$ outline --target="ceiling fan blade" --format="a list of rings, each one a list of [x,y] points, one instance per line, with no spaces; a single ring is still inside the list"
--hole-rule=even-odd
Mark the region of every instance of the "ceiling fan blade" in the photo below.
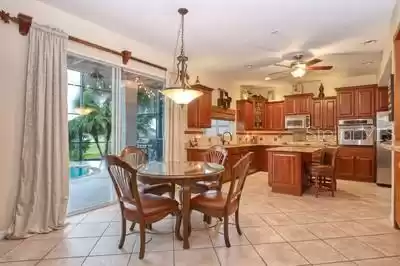
[[[329,70],[333,68],[333,66],[309,66],[308,65],[307,70]]]
[[[317,58],[315,58],[311,60],[305,63],[307,64],[305,65],[310,66],[316,64],[320,62],[322,62],[322,60]]]
[[[277,66],[287,68],[292,68],[289,66],[277,63],[275,63],[274,66]]]
[[[281,71],[268,74],[268,76],[270,76],[284,73],[289,73],[289,70],[284,70],[286,71]]]

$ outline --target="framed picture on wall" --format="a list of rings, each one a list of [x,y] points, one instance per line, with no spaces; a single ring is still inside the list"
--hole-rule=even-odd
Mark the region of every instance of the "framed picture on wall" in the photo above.
[[[390,77],[388,87],[388,105],[389,117],[389,121],[393,121],[394,119],[394,74],[391,74]]]

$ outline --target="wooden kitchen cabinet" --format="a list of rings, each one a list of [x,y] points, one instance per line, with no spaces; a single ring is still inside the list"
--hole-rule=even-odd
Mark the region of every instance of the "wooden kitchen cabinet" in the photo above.
[[[335,130],[336,128],[337,120],[336,115],[337,101],[336,97],[330,97],[325,99],[324,98],[323,107],[323,129],[328,130]]]
[[[322,99],[314,99],[312,103],[311,121],[311,125],[313,129],[329,130],[334,130],[336,127],[336,97],[329,97]]]
[[[375,105],[376,109],[377,112],[384,111],[388,111],[388,103],[389,99],[388,92],[388,87],[378,87],[376,91],[375,99],[376,99]]]
[[[356,116],[355,107],[355,90],[353,89],[345,89],[337,93],[337,117],[340,118],[352,118]]]
[[[374,85],[373,87],[359,88],[356,91],[356,109],[355,107],[356,111],[358,117],[371,117],[375,116],[375,91],[376,87]]]
[[[365,118],[375,117],[375,101],[376,85],[364,85],[362,86],[351,87],[341,88],[337,88],[337,118],[340,119]]]
[[[311,121],[311,125],[313,129],[322,129],[323,127],[323,100],[319,99],[315,100],[313,100],[312,106]]]
[[[250,130],[265,130],[267,126],[266,123],[266,103],[267,103],[266,99],[255,99],[249,100],[237,100],[237,127],[239,131]]]
[[[213,89],[200,84],[192,85],[192,88],[202,91],[203,95],[194,100],[188,104],[188,109],[187,124],[188,128],[211,128],[212,99],[212,93]]]
[[[236,102],[237,120],[236,122],[237,126],[237,131],[239,131],[252,130],[253,126],[253,118],[254,120],[253,111],[253,105],[251,101],[247,100],[239,100]]]
[[[285,102],[282,101],[278,102],[268,102],[266,105],[266,115],[265,113],[266,129],[269,130],[275,130],[279,131],[280,130],[284,130],[284,103]]]
[[[375,151],[375,147],[351,147],[341,146],[337,156],[336,165],[336,178],[339,179],[366,182],[375,182],[376,176],[375,166],[376,164]]]
[[[293,95],[285,96],[284,105],[284,114],[287,115],[306,114],[310,114],[311,112],[312,106],[311,108],[313,94],[300,94],[296,95]]]

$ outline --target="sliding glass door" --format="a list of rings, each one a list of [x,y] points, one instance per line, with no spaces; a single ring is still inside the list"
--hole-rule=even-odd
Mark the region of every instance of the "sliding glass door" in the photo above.
[[[104,205],[114,200],[112,184],[104,163],[103,157],[110,153],[110,149],[112,140],[112,89],[115,82],[112,77],[113,67],[83,58],[71,55],[68,58],[68,111],[69,145],[70,193],[68,210],[69,214],[83,211]]]
[[[127,71],[117,67],[78,56],[68,55],[68,88],[69,144],[70,194],[68,210],[69,214],[77,213],[101,207],[115,201],[115,192],[104,161],[104,156],[108,154],[118,154],[124,147],[129,145],[136,146],[142,149],[148,154],[149,160],[163,160],[164,98],[160,92],[166,83],[164,79]]]
[[[122,72],[122,82],[125,91],[126,129],[126,145],[136,146],[143,149],[147,153],[150,160],[162,161],[163,157],[164,119],[164,96],[159,92],[164,88],[165,80],[127,71]]]

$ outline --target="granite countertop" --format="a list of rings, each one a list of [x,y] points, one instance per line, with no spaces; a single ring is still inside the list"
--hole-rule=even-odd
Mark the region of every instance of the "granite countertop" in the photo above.
[[[323,147],[291,147],[285,146],[287,147],[281,147],[269,148],[265,149],[269,152],[286,152],[303,153],[312,153],[317,151],[321,149]]]
[[[280,143],[276,143],[272,142],[274,143],[251,144],[232,144],[224,145],[225,148],[229,149],[229,148],[250,147],[255,147],[260,146],[265,147],[269,146],[280,147],[286,147],[313,148],[322,148],[327,146],[332,147],[336,147],[337,145],[336,144],[328,143],[316,143],[308,142],[310,143],[304,142],[300,142],[296,143],[294,142]],[[212,145],[208,146],[188,147],[186,147],[186,149],[191,150],[208,150],[211,146]]]

